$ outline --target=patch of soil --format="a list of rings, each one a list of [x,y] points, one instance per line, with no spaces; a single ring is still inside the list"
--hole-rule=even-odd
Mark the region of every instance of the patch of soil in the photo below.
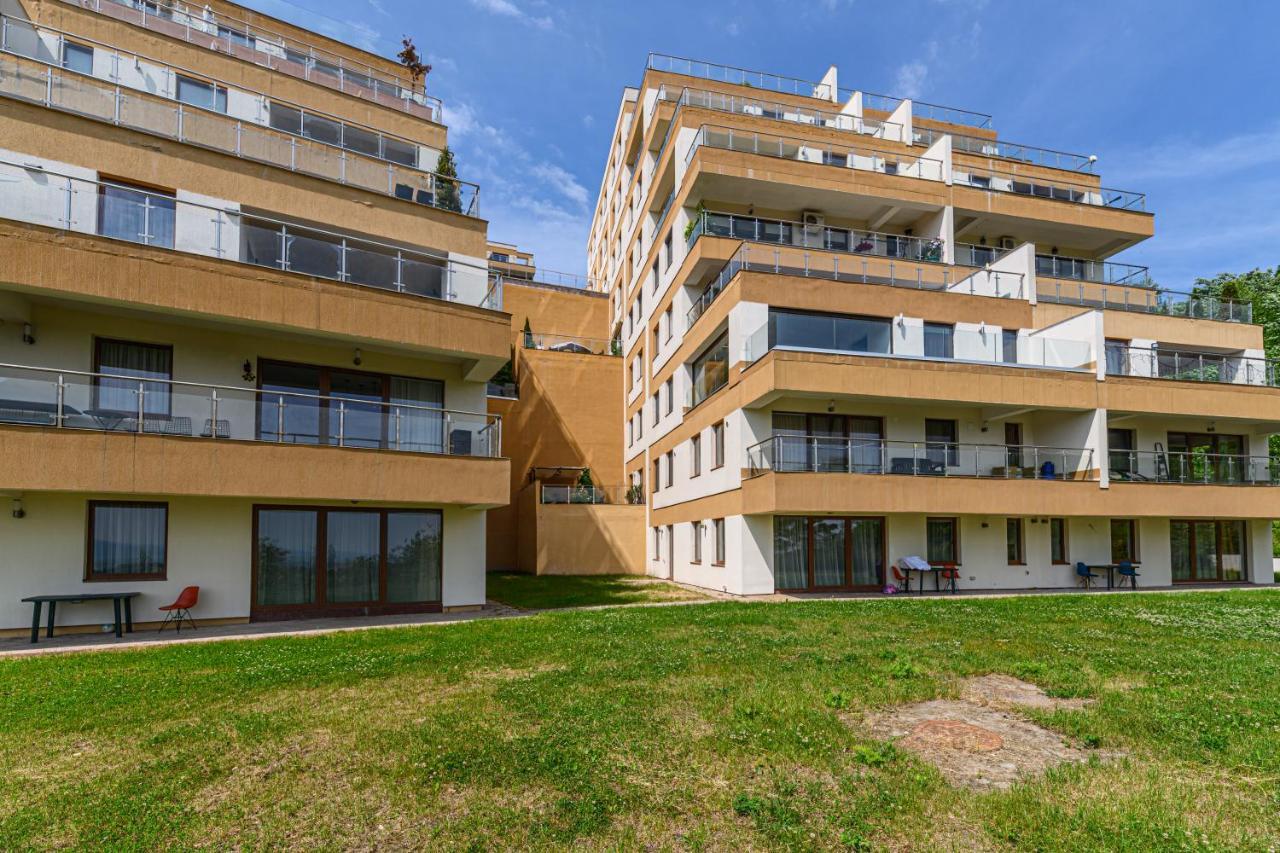
[[[1008,788],[1017,780],[1042,774],[1048,768],[1067,763],[1085,763],[1092,754],[1105,759],[1116,755],[1081,749],[1054,732],[1017,715],[1015,708],[1028,707],[1048,710],[1083,707],[1089,700],[1053,698],[1034,685],[1007,676],[994,674],[967,680],[962,686],[960,700],[934,700],[869,714],[863,722],[875,738],[895,740],[897,745],[937,767],[949,784],[981,791]]]
[[[961,689],[961,699],[980,705],[1002,708],[1026,707],[1045,710],[1078,709],[1092,703],[1090,699],[1067,699],[1048,696],[1039,686],[1006,675],[994,673],[969,679],[964,682]]]

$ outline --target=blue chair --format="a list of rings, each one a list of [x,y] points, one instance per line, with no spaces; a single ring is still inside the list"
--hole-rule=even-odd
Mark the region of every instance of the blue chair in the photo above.
[[[1052,461],[1045,461],[1040,468],[1040,475],[1041,479],[1056,479],[1056,467]]]
[[[1094,580],[1098,579],[1100,576],[1090,571],[1089,567],[1082,562],[1077,562],[1076,567],[1076,573],[1078,577],[1078,583],[1082,586],[1087,589],[1091,587]]]
[[[1140,576],[1132,562],[1124,561],[1118,564],[1118,572],[1121,577],[1120,585],[1123,586],[1127,579],[1132,589],[1136,590],[1137,586],[1137,578]]]

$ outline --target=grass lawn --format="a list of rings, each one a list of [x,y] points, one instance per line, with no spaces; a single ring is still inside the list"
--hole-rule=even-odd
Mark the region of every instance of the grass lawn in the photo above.
[[[546,575],[540,576],[511,572],[494,572],[487,575],[487,594],[490,599],[521,609],[544,609],[621,604],[694,600],[705,599],[703,595],[673,584],[641,576],[608,575],[598,576],[564,576]]]
[[[765,603],[720,602],[695,606],[548,613],[510,620],[0,661],[0,850],[58,846],[101,849],[209,848],[663,849],[1266,849],[1280,842],[1280,593],[1233,591],[1189,594]],[[935,769],[902,750],[874,740],[861,728],[863,711],[955,694],[957,678],[991,672],[1015,675],[1058,695],[1097,699],[1084,709],[1034,713],[1039,722],[1099,751],[1124,751],[1126,759],[1063,767],[1006,791],[981,794],[948,786]]]

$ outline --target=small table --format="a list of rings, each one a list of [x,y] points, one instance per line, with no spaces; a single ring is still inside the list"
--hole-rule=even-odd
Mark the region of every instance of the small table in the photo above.
[[[1090,571],[1097,570],[1105,570],[1107,575],[1107,589],[1114,589],[1114,574],[1119,564],[1100,564],[1086,566]]]
[[[33,615],[30,643],[38,643],[42,605],[48,603],[46,638],[53,638],[56,606],[59,602],[66,603],[78,603],[109,600],[113,601],[115,637],[122,637],[122,628],[129,633],[133,633],[132,606],[132,599],[142,594],[138,592],[107,592],[58,595],[42,595],[23,598],[23,602],[33,603]],[[121,605],[123,601],[124,621],[121,620]]]

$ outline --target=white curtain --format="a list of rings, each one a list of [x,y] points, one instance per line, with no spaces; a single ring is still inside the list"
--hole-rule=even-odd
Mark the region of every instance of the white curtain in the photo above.
[[[94,504],[93,510],[92,575],[107,575],[162,574],[166,569],[166,531],[167,505]]]
[[[426,411],[425,409],[442,409],[444,402],[444,385],[440,381],[402,377],[392,377],[390,390],[392,423],[389,427],[389,440],[391,448],[423,452],[442,453],[445,449],[444,422],[443,412]],[[396,436],[397,420],[399,433],[398,445]]]

